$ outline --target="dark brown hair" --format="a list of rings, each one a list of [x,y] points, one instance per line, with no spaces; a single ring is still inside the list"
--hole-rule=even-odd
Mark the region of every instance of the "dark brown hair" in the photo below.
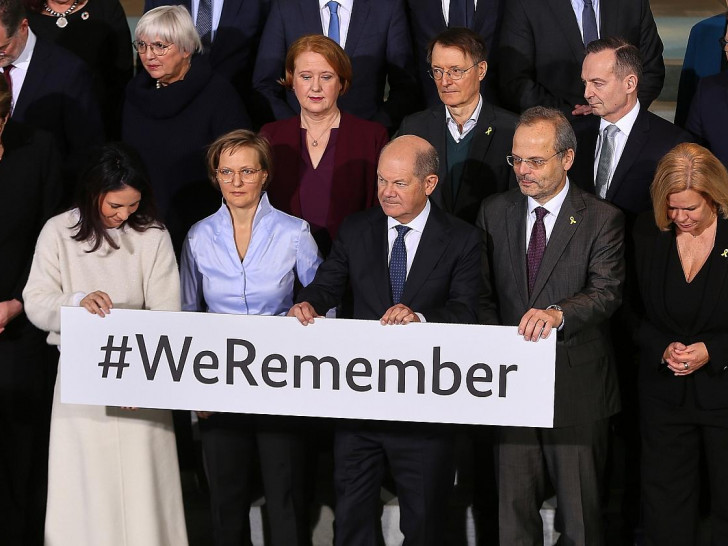
[[[165,229],[158,218],[148,176],[141,160],[135,151],[122,142],[112,142],[104,145],[96,150],[80,175],[76,205],[80,213],[79,222],[71,229],[78,229],[72,238],[78,242],[88,241],[94,246],[87,252],[95,252],[105,240],[114,249],[120,248],[108,234],[100,213],[101,202],[107,193],[130,187],[140,192],[141,196],[139,207],[122,225],[142,233],[151,227]]]

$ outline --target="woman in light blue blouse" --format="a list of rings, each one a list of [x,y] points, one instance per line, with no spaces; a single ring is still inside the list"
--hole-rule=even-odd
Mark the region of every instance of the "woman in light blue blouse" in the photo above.
[[[293,304],[295,280],[305,286],[312,281],[321,258],[307,223],[271,207],[265,190],[272,175],[270,146],[264,138],[246,130],[236,130],[220,137],[211,146],[207,154],[208,171],[212,184],[221,190],[224,201],[218,212],[193,225],[184,243],[181,262],[182,310],[238,314],[284,315]],[[271,533],[271,545],[293,546],[310,544],[306,499],[304,494],[305,470],[305,443],[294,418],[241,414],[198,412],[205,468],[209,484],[215,545],[251,544],[248,513],[252,497],[251,478],[256,448],[259,456]]]

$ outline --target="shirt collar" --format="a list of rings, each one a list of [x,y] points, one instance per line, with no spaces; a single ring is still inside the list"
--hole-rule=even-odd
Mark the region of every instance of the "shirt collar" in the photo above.
[[[415,218],[405,225],[409,227],[413,230],[422,233],[430,213],[431,207],[430,201],[428,199],[424,208]],[[392,217],[388,217],[388,229],[391,229],[401,224]]]
[[[27,71],[34,49],[37,40],[35,34],[28,27],[28,33],[27,40],[25,46],[23,50],[18,57],[13,63],[14,67],[23,69]]]
[[[640,111],[640,103],[638,99],[636,103],[631,110],[620,119],[613,124],[617,126],[621,133],[628,137]],[[612,124],[604,119],[602,117],[600,124],[600,134],[603,134],[605,128]]]
[[[336,0],[339,5],[350,12],[353,10],[353,4],[354,0]],[[320,10],[327,9],[329,8],[325,5],[331,0],[319,0]]]
[[[470,122],[477,123],[483,104],[483,100],[482,95],[479,95],[479,99],[477,105],[475,109],[467,121],[462,125],[464,126]],[[446,120],[448,124],[453,123],[457,124],[457,123],[452,116],[448,107],[445,105]]]
[[[554,196],[546,203],[542,205],[537,202],[536,200],[529,196],[527,197],[529,215],[533,213],[534,209],[540,206],[546,209],[551,216],[557,217],[564,202],[570,186],[569,180],[567,176],[565,184],[561,191]]]

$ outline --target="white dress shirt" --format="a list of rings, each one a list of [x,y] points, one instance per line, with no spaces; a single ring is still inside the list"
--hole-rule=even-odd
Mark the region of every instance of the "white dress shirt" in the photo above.
[[[458,128],[458,124],[453,118],[447,106],[445,106],[446,114],[446,123],[449,131],[456,143],[459,143],[469,132],[475,128],[482,108],[483,102],[482,96],[479,96],[478,104],[468,120],[463,125],[462,134]]]
[[[17,103],[32,57],[35,45],[37,40],[35,35],[28,27],[28,37],[24,48],[16,60],[12,63],[14,67],[10,73],[12,84],[12,110]]]
[[[442,0],[442,6],[443,14],[446,25],[449,25],[449,16],[450,0]],[[477,6],[478,0],[473,0],[474,2],[474,9],[477,9]]]
[[[638,100],[634,107],[628,113],[615,123],[619,130],[614,136],[614,145],[611,164],[609,169],[607,185],[605,191],[608,191],[613,176],[625,147],[626,143],[640,110],[640,104]],[[604,129],[612,123],[602,119],[600,123],[600,128],[597,143],[595,150],[594,167],[594,175],[595,181],[604,137]]]
[[[568,192],[570,184],[568,178],[562,190],[553,197],[545,204],[541,205],[536,200],[531,197],[527,197],[527,202],[528,210],[527,215],[526,234],[525,247],[527,251],[531,236],[531,233],[536,220],[535,209],[540,206],[546,209],[549,212],[543,218],[546,234],[546,238],[547,244],[561,208]]]
[[[582,14],[584,6],[584,0],[570,0],[573,9],[576,16],[576,20],[583,40]],[[601,39],[600,9],[600,0],[592,0],[592,3],[595,14],[597,27],[598,35]]]
[[[354,0],[336,0],[339,5],[337,12],[339,19],[340,45],[343,49],[345,47],[348,30],[350,23]],[[326,5],[330,0],[319,0],[320,11],[323,33],[328,36],[328,32],[330,19],[330,11],[327,5]]]

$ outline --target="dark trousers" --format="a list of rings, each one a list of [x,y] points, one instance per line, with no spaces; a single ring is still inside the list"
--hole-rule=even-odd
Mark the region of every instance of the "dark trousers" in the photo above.
[[[395,483],[400,509],[400,528],[404,536],[404,546],[441,546],[446,543],[446,518],[449,496],[454,480],[454,435],[441,425],[398,423],[342,422],[336,429],[334,450],[335,466],[335,486],[337,498],[335,517],[335,546],[376,546],[380,523],[381,503],[380,487],[388,464]]]
[[[0,427],[2,434],[0,445],[0,543],[9,546],[41,546],[43,542],[47,487],[48,449],[52,391],[59,352],[53,347],[49,347],[45,341],[46,334],[33,328],[22,315],[17,319],[25,324],[11,324],[0,336]]]
[[[561,534],[558,544],[562,546],[600,546],[604,544],[601,505],[601,482],[604,470],[607,448],[608,418],[591,423],[551,429],[518,427],[503,427],[499,432],[497,453],[500,531],[500,544],[511,546],[543,546],[543,523],[539,511],[546,497],[546,487],[549,480],[556,491],[557,503],[555,529]]]
[[[215,413],[208,418],[199,420],[205,471],[209,483],[214,541],[216,546],[233,546],[250,545],[249,508],[254,495],[254,466],[259,459],[270,531],[269,544],[273,546],[304,546],[311,543],[305,489],[306,441],[296,418],[223,413]]]
[[[685,404],[675,405],[645,396],[641,400],[642,422],[642,491],[645,539],[649,546],[692,546],[698,544],[701,448],[704,449],[710,485],[710,518],[712,538],[711,544],[715,546],[728,544],[728,409],[714,410],[703,410],[696,405],[693,385],[687,385]]]

